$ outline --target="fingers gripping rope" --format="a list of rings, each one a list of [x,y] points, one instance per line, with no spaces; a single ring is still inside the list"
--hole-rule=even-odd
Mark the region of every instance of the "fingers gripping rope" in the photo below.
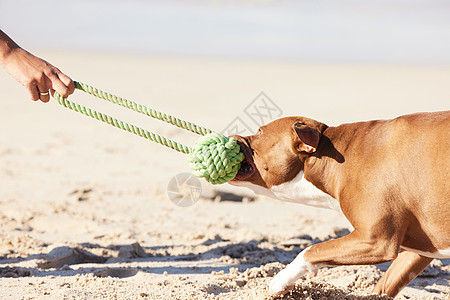
[[[237,143],[236,139],[227,137],[223,135],[197,125],[146,107],[123,98],[118,97],[95,88],[79,82],[75,82],[75,87],[96,97],[168,123],[203,136],[194,145],[192,149],[189,147],[177,142],[107,115],[96,111],[68,100],[55,91],[53,96],[60,105],[90,117],[147,139],[188,155],[188,160],[193,171],[197,177],[202,177],[209,182],[213,184],[219,184],[227,182],[233,179],[236,175],[245,157]]]

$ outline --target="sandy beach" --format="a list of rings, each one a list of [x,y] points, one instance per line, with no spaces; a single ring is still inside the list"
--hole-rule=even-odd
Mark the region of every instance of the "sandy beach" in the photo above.
[[[0,75],[0,117],[1,121],[0,156],[0,299],[267,299],[270,279],[308,245],[348,234],[352,229],[344,216],[337,212],[257,197],[248,190],[227,185],[213,186],[201,181],[200,199],[190,207],[179,207],[169,200],[167,191],[170,180],[178,174],[190,171],[184,155],[63,108],[53,100],[48,104],[30,102],[24,89],[1,70]],[[398,64],[340,64],[203,59],[74,52],[55,52],[35,50],[34,54],[44,57],[74,79],[217,131],[223,131],[238,116],[250,131],[259,127],[245,112],[246,107],[262,92],[276,104],[283,116],[303,115],[331,125],[364,120],[391,118],[408,113],[450,109],[450,66]],[[281,299],[384,299],[369,293],[389,264],[376,266],[357,266],[322,268],[316,277],[308,275],[297,282],[296,289]],[[397,299],[450,299],[450,260],[436,260],[423,273],[401,292]],[[191,146],[198,136],[103,102],[76,90],[71,99]]]

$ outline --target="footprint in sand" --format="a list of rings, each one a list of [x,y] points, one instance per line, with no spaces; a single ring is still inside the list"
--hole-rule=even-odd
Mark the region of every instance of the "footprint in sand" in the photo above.
[[[78,248],[64,247],[60,247],[53,250],[49,255],[54,257],[38,264],[38,267],[43,269],[54,268],[58,268],[62,267],[66,265],[70,265],[86,263],[102,263],[106,262],[107,258],[105,257],[95,255],[84,250]]]
[[[105,267],[95,272],[94,275],[98,277],[111,277],[122,278],[131,277],[135,275],[139,272],[138,269],[133,268],[129,269],[123,268],[115,268]]]

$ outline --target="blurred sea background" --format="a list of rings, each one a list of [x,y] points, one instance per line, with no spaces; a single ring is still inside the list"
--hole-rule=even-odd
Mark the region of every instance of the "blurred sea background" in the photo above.
[[[0,27],[26,49],[90,51],[170,56],[257,60],[274,60],[326,62],[351,62],[445,64],[450,64],[450,0],[344,0],[340,1],[324,0],[281,0],[277,1],[257,0],[228,1],[224,0],[167,0],[163,1],[141,0],[118,1],[114,0],[86,0],[74,1],[40,0],[0,0]]]

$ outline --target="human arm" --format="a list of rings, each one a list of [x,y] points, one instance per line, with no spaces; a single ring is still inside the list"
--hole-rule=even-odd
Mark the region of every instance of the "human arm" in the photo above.
[[[33,102],[39,100],[46,102],[50,100],[49,90],[52,96],[55,90],[65,98],[74,92],[74,82],[57,68],[41,58],[37,57],[23,49],[8,36],[4,32],[0,30],[0,63],[7,73],[27,89]]]

